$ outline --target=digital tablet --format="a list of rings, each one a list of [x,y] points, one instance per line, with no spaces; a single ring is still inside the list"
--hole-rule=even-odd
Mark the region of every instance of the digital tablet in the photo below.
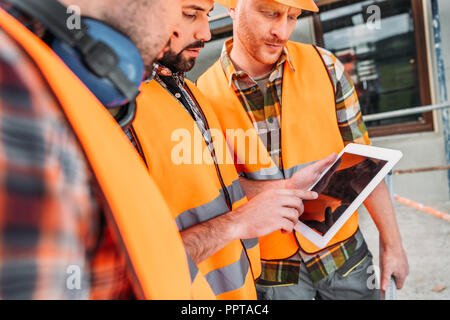
[[[317,200],[304,201],[305,210],[294,229],[321,249],[325,247],[344,224],[402,157],[402,153],[396,150],[356,144],[348,144],[338,156],[334,163],[325,170],[318,179],[309,189],[320,194]]]

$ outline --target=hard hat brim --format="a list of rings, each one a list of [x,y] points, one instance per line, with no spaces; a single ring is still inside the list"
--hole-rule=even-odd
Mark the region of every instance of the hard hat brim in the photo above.
[[[304,10],[315,12],[319,12],[319,9],[313,0],[274,0],[274,1],[290,6]],[[237,3],[237,0],[214,0],[218,3],[226,7],[232,8],[236,7]]]

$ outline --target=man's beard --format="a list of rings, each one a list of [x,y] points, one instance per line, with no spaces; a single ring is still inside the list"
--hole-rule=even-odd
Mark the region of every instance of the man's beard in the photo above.
[[[186,47],[180,52],[178,54],[171,50],[167,51],[162,58],[158,60],[158,63],[165,67],[170,69],[174,73],[182,73],[189,72],[194,66],[197,58],[189,58],[187,59],[183,57],[183,52],[190,49],[200,49],[204,47],[204,41],[198,41],[191,44]]]

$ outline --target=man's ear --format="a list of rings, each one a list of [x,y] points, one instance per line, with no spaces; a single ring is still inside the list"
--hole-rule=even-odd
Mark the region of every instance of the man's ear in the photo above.
[[[232,19],[233,20],[235,20],[236,11],[235,8],[228,8],[228,13]]]

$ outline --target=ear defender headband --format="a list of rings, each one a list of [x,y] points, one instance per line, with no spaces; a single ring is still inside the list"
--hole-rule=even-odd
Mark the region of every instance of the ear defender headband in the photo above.
[[[144,79],[144,64],[140,52],[136,47],[126,36],[102,22],[92,19],[79,17],[80,24],[79,28],[71,29],[67,27],[67,20],[72,13],[68,13],[67,8],[56,0],[7,0],[18,10],[36,19],[52,34],[54,38],[50,45],[53,50],[101,102],[107,108],[116,108],[121,107],[116,119],[121,127],[125,128],[133,121],[136,111],[136,98],[139,93],[139,88]]]

